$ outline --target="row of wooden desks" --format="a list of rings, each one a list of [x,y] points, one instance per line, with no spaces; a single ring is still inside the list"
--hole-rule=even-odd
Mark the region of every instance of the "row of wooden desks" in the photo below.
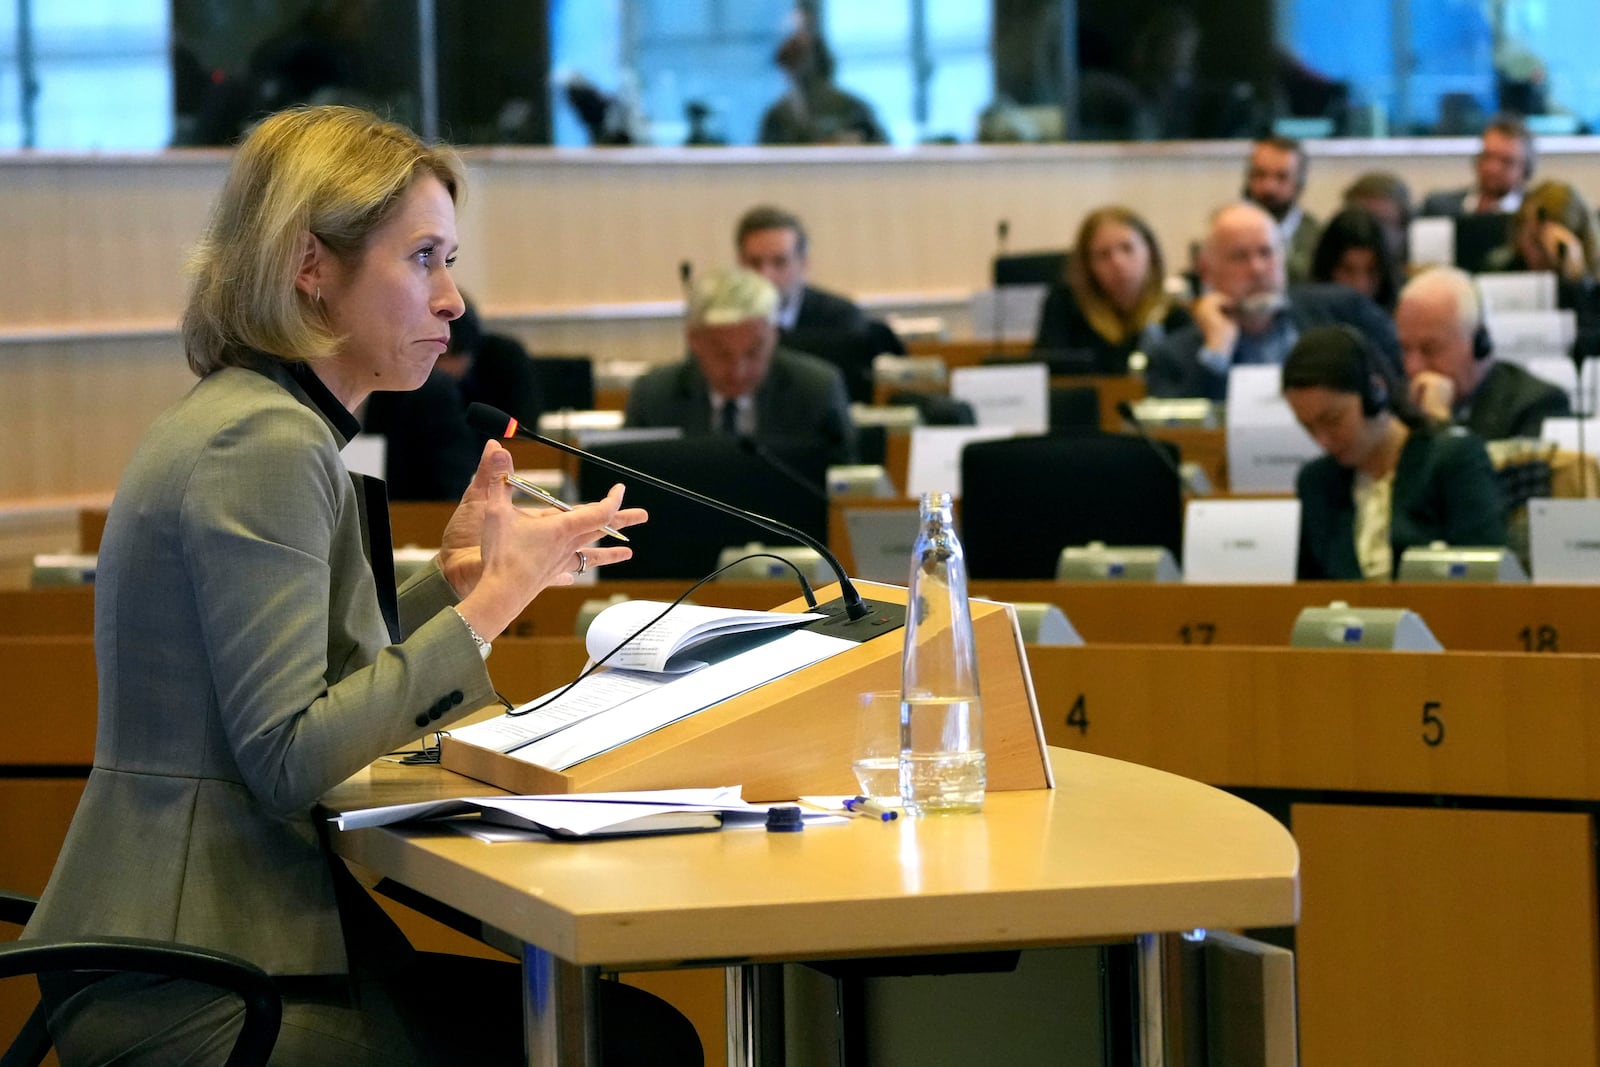
[[[1100,582],[980,581],[972,583],[972,595],[1005,602],[1041,602],[1058,606],[1090,644],[1285,646],[1300,610],[1341,600],[1357,607],[1408,608],[1418,613],[1448,651],[1600,653],[1600,587],[1437,583],[1381,584],[1329,582],[1250,586]],[[618,595],[662,601],[673,601],[690,584],[681,580],[610,582],[546,589],[515,622],[509,634],[519,637],[571,636],[585,603]],[[0,634],[88,634],[92,631],[93,588],[88,586],[0,592]],[[792,596],[793,584],[772,581],[710,583],[695,594],[698,602],[763,610]]]

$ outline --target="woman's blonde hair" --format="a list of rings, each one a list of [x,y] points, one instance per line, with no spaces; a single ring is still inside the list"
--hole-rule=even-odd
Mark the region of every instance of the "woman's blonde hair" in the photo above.
[[[1557,223],[1573,233],[1580,243],[1586,273],[1593,275],[1600,271],[1600,243],[1593,211],[1581,193],[1568,183],[1556,180],[1544,180],[1528,190],[1512,221],[1513,236],[1544,221]]]
[[[1137,335],[1149,324],[1165,315],[1170,303],[1164,291],[1165,269],[1162,253],[1154,235],[1146,222],[1130,209],[1117,204],[1093,210],[1081,223],[1067,267],[1066,281],[1089,325],[1109,343],[1119,344]],[[1126,315],[1116,307],[1094,277],[1090,264],[1090,245],[1097,230],[1107,223],[1117,223],[1132,229],[1147,246],[1149,253],[1149,269],[1133,312]]]
[[[251,351],[289,360],[313,360],[334,354],[340,341],[323,316],[317,297],[300,292],[294,284],[305,254],[307,235],[314,235],[341,261],[353,265],[371,234],[385,222],[415,177],[425,172],[437,178],[458,205],[465,195],[465,176],[459,157],[447,146],[428,146],[406,128],[356,108],[341,106],[296,107],[271,115],[253,128],[239,148],[205,234],[190,257],[191,287],[182,325],[186,357],[193,372],[202,377],[222,367],[242,363]]]

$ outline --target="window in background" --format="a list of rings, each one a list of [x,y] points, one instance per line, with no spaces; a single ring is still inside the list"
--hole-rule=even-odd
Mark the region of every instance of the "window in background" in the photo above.
[[[1309,66],[1347,86],[1347,106],[1333,132],[1354,135],[1474,134],[1492,114],[1502,110],[1523,114],[1537,133],[1552,134],[1591,132],[1600,124],[1600,72],[1591,60],[1595,10],[1591,0],[1510,0],[1489,5],[1470,0],[1437,0],[1422,4],[1407,0],[1349,0],[1335,8],[1316,0],[1280,0],[1280,39]]]
[[[162,0],[77,0],[73,3],[45,3],[38,0],[18,0],[0,15],[0,141],[0,147],[71,151],[99,151],[159,148],[169,142],[172,128],[172,78],[169,57],[168,4]],[[22,80],[31,76],[33,94],[25,96]],[[27,27],[27,40],[20,40],[20,27]]]
[[[550,0],[556,143],[745,144],[888,139],[905,145],[929,139],[971,139],[979,113],[992,95],[989,6],[964,0],[886,0],[871,4],[836,2],[798,6],[791,0],[640,0]],[[825,83],[808,110],[787,111],[784,99],[819,78]]]

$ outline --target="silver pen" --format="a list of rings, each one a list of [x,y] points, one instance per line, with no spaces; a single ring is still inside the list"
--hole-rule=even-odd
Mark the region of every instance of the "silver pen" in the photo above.
[[[507,484],[563,512],[572,512],[573,507],[531,482],[515,474],[506,476]],[[603,526],[601,529],[604,534],[623,542],[628,542],[629,538],[609,526]]]

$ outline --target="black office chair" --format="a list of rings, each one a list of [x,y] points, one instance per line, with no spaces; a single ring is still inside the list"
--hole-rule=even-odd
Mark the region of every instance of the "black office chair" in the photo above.
[[[246,1017],[224,1067],[259,1067],[267,1063],[276,1042],[282,1014],[281,997],[271,977],[251,963],[231,955],[195,947],[142,939],[108,937],[67,941],[33,940],[0,944],[0,979],[65,971],[116,971],[154,974],[206,983],[238,994],[243,1000]],[[39,1067],[52,1046],[46,1026],[44,1006],[39,1004],[0,1058],[0,1067]],[[26,895],[0,890],[0,922],[21,926],[27,922],[38,901]]]
[[[1099,389],[1095,386],[1065,386],[1052,384],[1050,388],[1048,420],[1049,432],[1053,434],[1072,433],[1096,430],[1100,428],[1100,408]]]
[[[901,390],[887,396],[888,404],[894,406],[915,406],[923,424],[931,426],[976,425],[976,414],[971,404],[943,393],[914,390]]]
[[[573,355],[537,354],[533,359],[544,411],[577,410],[591,410],[595,405],[594,365],[589,355]]]
[[[1166,463],[1143,438],[1087,431],[1079,434],[1004,439],[967,445],[962,454],[961,534],[972,577],[986,579],[1052,579],[1062,548],[1098,540],[1110,545],[1154,545],[1181,554],[1182,503],[1175,456]]]
[[[992,260],[992,282],[995,287],[1019,285],[1050,285],[1062,280],[1070,254],[1070,250],[1044,250],[998,255]]]

